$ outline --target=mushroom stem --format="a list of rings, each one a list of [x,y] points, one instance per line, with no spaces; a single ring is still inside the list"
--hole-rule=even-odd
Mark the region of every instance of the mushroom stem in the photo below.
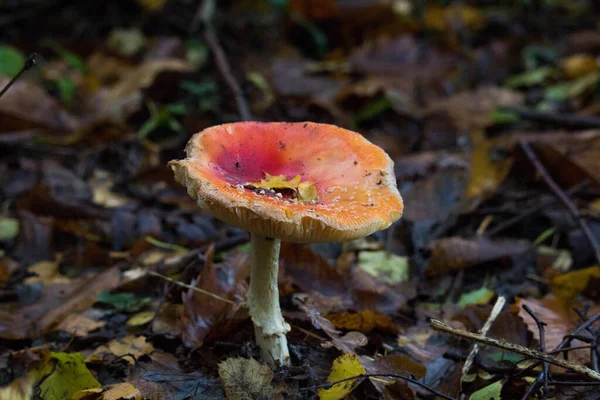
[[[279,302],[278,279],[280,239],[268,238],[252,233],[251,240],[253,251],[251,266],[251,276],[247,299],[247,304],[254,324],[256,341],[261,350],[262,357],[270,366],[283,365],[290,365],[290,360],[286,334],[290,329],[282,315]]]

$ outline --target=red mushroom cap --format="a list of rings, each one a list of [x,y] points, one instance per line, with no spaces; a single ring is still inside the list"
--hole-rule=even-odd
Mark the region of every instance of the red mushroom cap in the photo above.
[[[190,196],[197,200],[200,207],[225,222],[257,234],[298,242],[310,243],[354,240],[388,227],[402,215],[403,203],[397,188],[391,159],[383,150],[372,144],[360,134],[331,125],[307,122],[299,123],[274,123],[242,122],[211,127],[193,136],[186,147],[187,159],[170,162],[176,180],[186,186]],[[302,201],[295,184],[313,193],[312,200]]]

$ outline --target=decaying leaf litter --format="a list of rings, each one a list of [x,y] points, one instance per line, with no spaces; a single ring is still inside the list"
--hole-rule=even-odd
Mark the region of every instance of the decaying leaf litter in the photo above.
[[[599,70],[600,38],[595,21],[600,10],[593,2],[517,2],[491,7],[488,2],[323,1],[243,2],[127,1],[99,10],[95,5],[29,1],[0,5],[9,17],[1,23],[0,87],[18,74],[30,53],[37,53],[35,66],[22,74],[0,98],[0,346],[0,399],[115,399],[378,398],[565,399],[597,396],[599,302],[596,288],[600,274]],[[390,154],[405,207],[403,218],[384,231],[356,241],[310,245],[282,242],[278,287],[282,312],[291,329],[288,335],[291,367],[269,368],[257,349],[246,303],[249,272],[249,235],[202,212],[174,180],[166,162],[183,158],[183,148],[193,133],[214,125],[245,120],[328,123],[356,131]],[[507,351],[506,345],[533,350],[529,355]],[[495,315],[491,310],[501,297],[508,303]],[[563,358],[576,368],[561,368]],[[448,323],[453,334],[439,332]],[[476,342],[485,343],[469,357]]]

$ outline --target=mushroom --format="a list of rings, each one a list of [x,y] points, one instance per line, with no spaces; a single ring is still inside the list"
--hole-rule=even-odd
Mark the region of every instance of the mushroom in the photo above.
[[[279,304],[278,275],[280,239],[302,243],[339,242],[362,238],[388,227],[402,215],[403,203],[396,185],[392,161],[386,153],[357,133],[331,125],[307,122],[297,123],[276,123],[242,122],[210,127],[192,137],[186,147],[187,159],[170,161],[177,181],[187,187],[188,194],[195,199],[200,207],[221,220],[250,232],[253,251],[247,303],[254,326],[256,341],[263,357],[270,365],[290,365],[286,334],[291,329],[283,318]]]

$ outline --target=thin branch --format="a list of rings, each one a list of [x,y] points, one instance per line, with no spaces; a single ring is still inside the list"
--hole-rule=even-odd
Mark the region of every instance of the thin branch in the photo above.
[[[194,286],[183,283],[184,282],[177,281],[159,273],[152,271],[148,271],[147,273],[153,276],[159,277],[172,283],[179,286],[202,293],[206,295],[230,304],[235,304],[235,302],[212,293]]]
[[[579,225],[583,233],[593,250],[597,263],[600,263],[600,244],[597,240],[587,222],[569,198],[556,182],[555,182],[546,169],[531,147],[529,143],[522,141],[518,142],[530,161],[532,163],[543,179],[555,195],[567,209],[573,218]]]
[[[546,354],[545,339],[545,327],[547,324],[541,320],[539,318],[533,311],[530,307],[525,304],[523,308],[531,317],[535,322],[537,326],[539,334],[540,340],[540,351]],[[547,398],[548,391],[549,369],[549,362],[543,362],[542,378],[544,385],[544,389],[543,393],[544,399]]]
[[[500,110],[516,114],[523,120],[528,120],[551,125],[574,129],[595,129],[600,128],[600,118],[593,116],[582,116],[570,114],[552,113],[543,112],[514,107],[501,107]]]
[[[486,337],[477,333],[470,332],[465,330],[454,328],[447,324],[438,320],[432,319],[429,324],[433,329],[462,338],[470,340],[486,345],[502,349],[506,351],[542,361],[582,374],[600,382],[600,373],[592,370],[584,366],[572,363],[568,361],[534,350],[515,344]]]
[[[486,336],[490,329],[492,324],[496,319],[500,313],[506,302],[506,298],[503,296],[499,296],[489,316],[484,325],[479,332],[481,335]],[[466,360],[462,370],[461,383],[462,384],[464,378],[468,373],[478,352],[479,352],[480,348],[479,344],[475,344],[473,347]]]
[[[36,65],[36,59],[35,59],[37,55],[36,53],[32,53],[26,60],[24,64],[20,70],[6,85],[0,92],[0,97],[2,97],[15,82],[20,78],[22,74],[32,68],[32,67]]]
[[[351,377],[346,378],[336,381],[322,384],[306,388],[300,389],[302,391],[309,391],[321,388],[330,388],[335,385],[349,381],[358,380],[356,379],[374,378],[378,377],[383,378],[392,378],[401,379],[416,385],[430,392],[435,395],[447,400],[456,400],[449,396],[437,391],[425,384],[420,382],[412,377],[396,374],[362,374]]]

